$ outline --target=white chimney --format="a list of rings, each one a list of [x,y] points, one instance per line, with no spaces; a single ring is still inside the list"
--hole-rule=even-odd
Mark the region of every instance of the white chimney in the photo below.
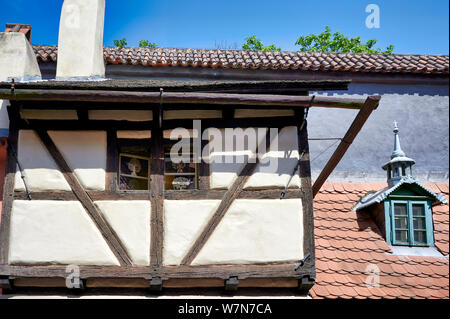
[[[32,46],[24,34],[19,32],[13,32],[3,33],[0,33],[0,81],[11,81],[12,77],[17,82],[37,80],[41,80],[41,73]]]
[[[21,26],[17,25],[11,33],[9,28],[4,32],[0,33],[0,81],[6,81],[10,82],[13,78],[15,82],[20,82],[41,80],[41,74],[34,51],[29,41],[24,33],[20,32]],[[7,110],[7,106],[9,105],[9,101],[5,100],[0,100],[0,138],[8,137],[9,131],[9,120]]]
[[[71,79],[75,80],[90,79],[97,79],[105,77],[105,70],[103,48],[103,37],[105,6],[105,0],[65,0],[63,4],[61,15],[60,24],[58,46],[57,71],[56,79]]]

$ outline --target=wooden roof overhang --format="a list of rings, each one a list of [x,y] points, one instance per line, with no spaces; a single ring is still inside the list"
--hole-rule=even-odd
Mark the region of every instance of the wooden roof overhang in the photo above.
[[[209,105],[234,106],[254,108],[274,107],[285,108],[311,107],[331,107],[357,109],[362,107],[364,101],[357,99],[326,97],[316,97],[312,103],[308,91],[341,90],[346,90],[350,81],[344,80],[334,81],[235,81],[231,82],[143,81],[131,81],[110,80],[106,81],[73,82],[67,81],[48,81],[28,83],[13,83],[4,82],[0,83],[0,99],[28,102],[36,102],[43,101],[48,102],[59,101],[69,102],[106,103],[112,108],[123,107],[123,103],[127,103],[127,109],[146,107],[140,104],[160,104],[163,97],[164,105],[183,105],[187,108],[194,103],[196,108]]]

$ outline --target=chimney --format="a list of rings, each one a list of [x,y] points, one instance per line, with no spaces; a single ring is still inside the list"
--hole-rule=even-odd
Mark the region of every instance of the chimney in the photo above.
[[[105,70],[103,48],[103,37],[105,6],[105,0],[65,0],[62,8],[59,33],[57,69],[56,79],[89,80],[100,79],[105,77]]]
[[[5,32],[0,33],[0,81],[11,81],[12,77],[16,82],[37,80],[41,80],[41,73],[37,62],[36,57],[30,42],[31,36],[31,25],[15,24],[6,24]]]

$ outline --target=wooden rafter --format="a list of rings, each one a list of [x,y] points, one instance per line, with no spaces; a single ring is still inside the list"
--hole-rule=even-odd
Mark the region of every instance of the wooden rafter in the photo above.
[[[363,106],[358,113],[344,137],[329,160],[316,180],[312,188],[313,190],[313,196],[317,195],[320,189],[345,154],[348,149],[363,126],[373,111],[378,107],[381,96],[369,96],[366,100]]]
[[[84,207],[110,248],[122,266],[128,266],[132,264],[129,256],[124,247],[113,230],[104,219],[93,202],[86,191],[85,191],[70,167],[48,134],[46,130],[37,130],[36,132],[53,159],[58,166],[73,192],[76,197]]]

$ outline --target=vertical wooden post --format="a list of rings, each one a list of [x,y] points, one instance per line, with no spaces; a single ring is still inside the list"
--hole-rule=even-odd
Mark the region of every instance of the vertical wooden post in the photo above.
[[[118,155],[117,134],[116,130],[111,129],[107,131],[107,156],[106,179],[106,191],[111,192],[116,192],[118,185]]]
[[[17,164],[11,148],[12,146],[17,153],[18,135],[17,125],[19,120],[19,108],[15,101],[11,101],[11,104],[8,108],[8,112],[10,123],[9,128],[8,147],[6,163],[5,180],[3,190],[3,198],[0,228],[0,265],[4,265],[8,264],[10,230],[10,223],[11,213],[14,197],[14,187],[16,170]]]
[[[165,186],[164,181],[164,157],[163,134],[163,130],[160,124],[161,109],[159,105],[153,108],[153,113],[151,147],[150,187],[151,215],[151,236],[150,259],[151,268],[158,269],[162,264],[163,240],[163,218],[164,190]]]
[[[313,282],[315,275],[315,257],[314,234],[314,223],[313,202],[313,198],[311,180],[310,158],[308,136],[308,124],[306,119],[303,128],[298,133],[299,152],[301,155],[304,151],[304,154],[301,160],[299,171],[300,176],[301,188],[304,195],[302,199],[303,221],[303,252],[305,257],[308,252],[311,256],[305,263],[305,264],[300,271],[304,272],[307,270],[313,276],[309,275]],[[299,119],[301,124],[304,119]]]

